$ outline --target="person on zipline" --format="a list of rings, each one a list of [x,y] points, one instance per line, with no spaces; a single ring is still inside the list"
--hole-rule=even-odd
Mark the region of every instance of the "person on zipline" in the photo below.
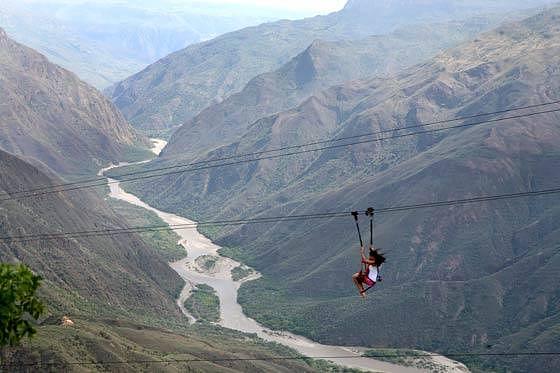
[[[375,285],[378,280],[380,266],[387,260],[384,255],[380,253],[378,249],[373,249],[370,245],[369,252],[369,257],[365,257],[365,249],[362,245],[361,250],[361,261],[365,268],[352,276],[353,281],[358,289],[361,297],[365,298],[367,290],[371,289]],[[363,288],[365,283],[368,287],[367,289]]]

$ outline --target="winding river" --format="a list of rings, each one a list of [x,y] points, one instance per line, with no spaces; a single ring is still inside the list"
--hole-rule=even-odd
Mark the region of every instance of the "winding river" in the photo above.
[[[184,308],[184,302],[188,297],[194,285],[199,284],[206,284],[215,289],[220,300],[220,312],[221,318],[219,325],[228,328],[248,333],[254,333],[264,340],[279,343],[292,348],[304,355],[312,358],[319,357],[342,366],[370,371],[406,373],[411,372],[423,372],[421,369],[400,366],[359,356],[366,348],[357,348],[324,345],[312,341],[306,338],[286,332],[279,332],[268,329],[244,314],[241,307],[237,302],[237,296],[240,285],[244,282],[258,278],[258,274],[253,275],[241,281],[232,281],[231,270],[241,264],[233,260],[219,256],[218,251],[219,247],[206,237],[199,233],[197,229],[188,228],[175,230],[180,238],[180,243],[186,250],[188,257],[169,265],[186,281],[186,285],[177,301],[179,307],[192,323],[195,319]],[[135,196],[124,191],[116,180],[109,179],[110,197],[121,200],[154,212],[168,225],[195,224],[191,220],[153,208]],[[465,372],[469,370],[463,365],[442,357],[433,356],[433,361],[443,367],[450,372]],[[204,256],[212,256],[218,258],[216,263],[211,270],[204,269],[197,260]],[[153,150],[157,155],[167,143],[162,140],[153,139]],[[128,164],[123,163],[100,170],[100,175],[107,171]]]

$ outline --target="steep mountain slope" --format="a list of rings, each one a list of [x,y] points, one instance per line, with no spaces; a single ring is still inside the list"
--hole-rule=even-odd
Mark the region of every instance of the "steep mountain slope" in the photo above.
[[[81,81],[73,74],[51,63],[42,55],[13,41],[0,28],[0,95],[2,99],[0,106],[0,148],[12,153],[34,159],[43,163],[59,173],[72,174],[97,171],[100,165],[121,159],[138,145],[147,145],[147,140],[138,136],[114,106],[99,92]]]
[[[190,44],[200,42],[230,31],[269,20],[270,18],[258,15],[252,17],[216,11],[212,14],[205,9],[174,1],[98,1],[32,0],[4,0],[0,12],[0,25],[18,41],[35,49],[46,55],[51,61],[74,72],[82,79],[100,89],[104,88],[133,74],[168,54],[183,48]]]
[[[379,75],[393,74],[401,71],[405,68],[428,59],[442,50],[468,40],[491,26],[495,22],[485,17],[479,17],[463,22],[453,22],[442,24],[434,24],[402,29],[386,36],[375,36],[364,39],[349,41],[327,42],[316,40],[303,52],[276,71],[262,74],[252,79],[242,91],[232,95],[221,102],[210,106],[175,132],[163,153],[164,157],[190,156],[204,150],[229,143],[243,135],[249,125],[259,119],[296,106],[311,95],[334,85],[356,79]]]
[[[394,78],[357,81],[333,88],[311,98],[295,109],[273,115],[253,123],[240,140],[195,159],[256,151],[309,142],[330,137],[336,138],[413,125],[418,123],[504,108],[554,99],[555,80],[551,78],[555,72],[553,67],[556,38],[554,19],[556,12],[551,12],[549,18],[535,25],[530,20],[505,26],[458,48],[442,54],[425,64],[419,65]],[[322,152],[313,153],[300,157],[266,161],[233,169],[216,169],[204,174],[190,174],[169,177],[173,185],[178,179],[191,186],[185,189],[197,193],[195,203],[204,196],[233,206],[240,201],[230,198],[230,188],[235,187],[238,193],[258,193],[259,198],[282,189],[294,181],[302,186],[302,177],[308,178],[305,183],[316,177],[317,187],[327,189],[332,185],[338,185],[349,176],[355,177],[385,169],[424,150],[438,141],[443,135],[428,135],[379,144],[365,145],[333,151],[328,157],[337,159],[332,165]],[[173,154],[167,149],[164,158],[181,157],[181,152],[177,149]],[[272,181],[269,170],[280,164],[287,164],[275,172]],[[382,146],[376,156],[367,155],[375,147]],[[296,169],[290,167],[303,161]],[[363,169],[363,162],[367,162],[369,167]],[[318,159],[320,163],[308,165]],[[333,167],[326,170],[322,166]]]
[[[241,258],[264,273],[264,278],[243,288],[240,297],[250,315],[272,326],[286,328],[332,343],[425,348],[434,351],[474,351],[493,345],[493,351],[545,351],[556,343],[560,308],[557,279],[560,227],[556,196],[382,214],[378,219],[378,244],[389,253],[384,282],[372,295],[373,301],[360,302],[348,278],[358,266],[356,240],[351,221],[296,222],[225,229],[212,235],[229,248],[226,253]],[[370,206],[385,207],[551,188],[560,185],[559,161],[560,114],[552,113],[502,123],[327,150],[286,158],[264,160],[250,164],[173,176],[129,186],[162,208],[207,219],[268,216],[348,210]],[[382,130],[397,129],[425,122],[555,100],[560,97],[560,8],[502,27],[390,79],[358,81],[330,89],[311,98],[297,108],[254,122],[240,140],[198,158],[225,156],[238,152],[258,151],[330,137],[335,138]],[[557,361],[526,358],[495,362],[469,361],[473,364],[499,364],[515,371],[547,371],[559,369]],[[366,333],[361,317],[371,312],[377,320]]]
[[[192,118],[209,105],[223,100],[233,93],[240,91],[254,76],[277,69],[306,48],[316,39],[331,41],[361,38],[375,34],[387,34],[398,27],[423,22],[442,22],[454,19],[464,19],[477,14],[493,11],[503,14],[515,9],[534,7],[551,2],[547,0],[533,1],[529,4],[520,0],[471,1],[457,0],[450,1],[430,0],[421,2],[405,0],[381,0],[377,1],[360,0],[352,2],[340,12],[297,21],[281,21],[248,28],[227,34],[206,42],[190,46],[166,57],[138,73],[117,84],[106,92],[132,123],[139,128],[164,128],[180,125]]]
[[[163,259],[135,235],[123,235],[43,240],[1,240],[0,261],[18,260],[25,263],[51,283],[70,293],[75,293],[87,300],[101,301],[107,305],[107,313],[112,308],[129,310],[138,309],[147,313],[156,310],[163,315],[178,317],[179,313],[173,301],[174,297],[182,287],[182,281]],[[107,203],[94,192],[86,191],[79,194],[71,192],[24,199],[3,201],[0,212],[0,228],[2,237],[62,232],[79,232],[85,230],[122,228],[126,226],[111,210]],[[0,151],[0,188],[4,199],[10,191],[20,187],[35,188],[61,183],[59,179],[52,178],[33,166],[7,153]]]

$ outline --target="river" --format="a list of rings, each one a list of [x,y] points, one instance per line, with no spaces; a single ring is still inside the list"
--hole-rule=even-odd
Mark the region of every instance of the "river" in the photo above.
[[[366,348],[354,347],[332,346],[320,344],[303,337],[287,332],[272,331],[245,315],[237,301],[238,290],[242,283],[257,278],[258,274],[253,275],[241,281],[232,281],[231,270],[241,264],[228,258],[222,257],[218,254],[219,246],[193,228],[187,228],[174,230],[180,238],[179,242],[186,250],[188,257],[169,265],[186,281],[186,285],[177,301],[178,306],[191,322],[195,321],[185,308],[184,303],[195,284],[206,284],[215,289],[220,300],[220,313],[221,319],[218,324],[224,327],[248,333],[254,333],[264,340],[279,343],[292,348],[302,354],[311,358],[318,357],[342,366],[370,371],[404,373],[426,371],[421,369],[400,366],[360,356]],[[154,212],[167,224],[171,225],[194,224],[195,222],[177,215],[161,211],[142,201],[137,197],[124,191],[116,180],[109,179],[110,197],[127,202]],[[465,366],[444,357],[433,356],[433,362],[444,367],[447,372],[464,372],[469,371]],[[218,258],[216,265],[210,270],[205,270],[196,260],[208,255]],[[162,140],[152,139],[154,146],[152,150],[157,154],[162,150],[166,143]],[[101,169],[100,175],[109,170],[126,165],[127,162]]]

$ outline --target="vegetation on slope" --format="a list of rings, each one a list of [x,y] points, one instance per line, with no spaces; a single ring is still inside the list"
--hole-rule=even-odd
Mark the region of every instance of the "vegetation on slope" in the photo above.
[[[234,268],[233,268],[231,272],[233,281],[239,281],[244,279],[253,274],[255,272],[252,269],[243,265],[241,265]]]
[[[218,322],[220,318],[220,301],[213,288],[204,284],[198,284],[191,292],[190,297],[185,302],[185,307],[193,317],[199,320],[211,322]]]
[[[86,299],[98,301],[112,307],[148,314],[159,312],[162,317],[177,317],[180,313],[173,300],[180,291],[183,283],[179,276],[170,268],[162,256],[135,234],[20,241],[0,241],[0,261],[10,262],[16,259],[26,264],[36,273],[66,291],[75,293]],[[129,227],[122,219],[113,213],[108,203],[91,191],[83,190],[79,193],[73,192],[50,194],[41,198],[33,197],[4,201],[0,213],[0,231],[2,236],[27,235],[67,232],[78,232],[95,229],[120,229]],[[5,193],[21,186],[33,189],[62,183],[60,179],[48,176],[33,166],[9,154],[0,151],[0,190]]]
[[[308,363],[304,360],[284,361],[223,361],[228,359],[249,358],[298,357],[293,351],[276,344],[264,343],[256,337],[213,326],[198,324],[195,328],[176,325],[172,329],[165,329],[125,320],[98,320],[73,318],[74,325],[65,327],[55,323],[41,327],[36,338],[17,351],[11,371],[22,372],[29,368],[17,365],[18,361],[27,364],[39,363],[32,371],[46,372],[63,370],[71,372],[116,370],[121,371],[136,371],[140,369],[144,371],[179,372],[184,371],[242,372],[253,371],[287,372],[296,371],[306,372],[317,371],[313,367],[314,362]],[[180,362],[193,359],[197,360],[211,359],[217,362]],[[93,362],[120,362],[109,365],[97,364]],[[179,362],[156,363],[165,360],[179,360]],[[88,365],[71,365],[67,363],[83,362]],[[157,361],[153,363],[133,363],[136,361]]]
[[[170,230],[156,230],[137,233],[167,261],[172,262],[183,258],[188,254],[182,245],[178,244],[180,237],[174,232]],[[145,209],[133,205],[123,201],[111,199],[110,203],[112,208],[123,217],[130,227],[166,227],[165,222],[154,213]]]

